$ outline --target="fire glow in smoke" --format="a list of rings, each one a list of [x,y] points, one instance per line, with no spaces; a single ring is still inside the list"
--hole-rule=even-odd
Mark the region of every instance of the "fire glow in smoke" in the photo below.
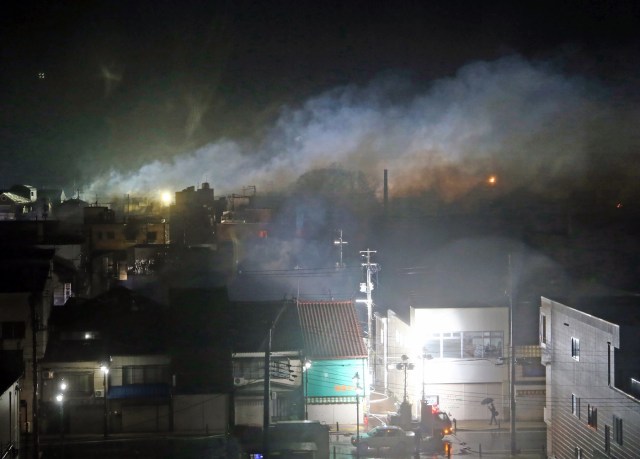
[[[621,117],[628,119],[626,114],[615,113],[602,88],[581,78],[564,75],[548,64],[529,62],[517,56],[490,62],[477,62],[464,67],[453,77],[432,82],[428,87],[417,90],[407,80],[394,77],[381,77],[364,86],[339,87],[309,99],[298,107],[286,107],[260,141],[251,143],[244,140],[223,139],[166,161],[154,161],[131,173],[114,171],[95,180],[90,191],[116,194],[152,192],[160,188],[176,190],[205,181],[210,182],[218,194],[228,193],[250,183],[262,191],[277,191],[292,183],[304,172],[331,165],[363,171],[382,195],[382,170],[391,171],[390,192],[397,194],[416,194],[432,189],[445,199],[451,200],[464,194],[496,172],[501,179],[500,187],[507,182],[540,190],[557,180],[583,180],[595,156],[630,150]],[[605,134],[617,141],[607,143],[607,151],[600,151]]]

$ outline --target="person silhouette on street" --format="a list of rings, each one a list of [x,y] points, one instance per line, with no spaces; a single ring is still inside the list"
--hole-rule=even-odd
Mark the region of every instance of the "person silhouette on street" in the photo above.
[[[491,417],[489,425],[491,425],[495,423],[497,425],[498,423],[496,417],[497,419],[498,414],[499,414],[494,405],[493,402],[491,402],[488,407],[491,413]]]

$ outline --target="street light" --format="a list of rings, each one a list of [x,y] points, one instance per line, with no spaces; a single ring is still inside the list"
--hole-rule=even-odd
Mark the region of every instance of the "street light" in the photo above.
[[[60,431],[61,443],[64,443],[64,393],[68,387],[67,383],[62,379],[59,385],[60,392],[56,396],[56,400],[60,405]]]
[[[404,371],[404,388],[403,403],[407,402],[407,370],[414,370],[414,364],[408,362],[408,355],[402,355],[401,358],[402,362],[396,365],[396,369]]]
[[[100,368],[103,374],[103,432],[104,438],[108,438],[108,416],[107,395],[107,376],[109,372],[109,368],[106,364],[102,364]]]

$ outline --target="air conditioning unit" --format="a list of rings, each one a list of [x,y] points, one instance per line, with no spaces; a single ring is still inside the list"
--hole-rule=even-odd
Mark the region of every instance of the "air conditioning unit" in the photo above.
[[[245,378],[241,377],[235,377],[234,380],[234,386],[242,386],[247,384],[247,380]]]
[[[104,396],[104,391],[102,390],[95,390],[94,394],[95,398],[103,398]]]

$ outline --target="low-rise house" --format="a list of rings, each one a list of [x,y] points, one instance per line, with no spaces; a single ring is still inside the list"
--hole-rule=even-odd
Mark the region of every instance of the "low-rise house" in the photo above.
[[[235,403],[234,420],[235,425],[263,426],[265,410],[265,352],[270,348],[269,387],[270,398],[269,416],[270,422],[305,419],[316,420],[329,425],[355,426],[360,413],[360,424],[364,422],[364,404],[367,381],[366,351],[353,301],[306,301],[286,300],[278,302],[233,303],[230,309],[235,332],[233,358],[234,398]]]
[[[37,428],[38,414],[35,384],[37,380],[37,363],[44,355],[48,342],[47,326],[53,303],[53,281],[52,270],[54,251],[45,249],[4,247],[0,252],[0,361],[5,363],[13,362],[12,366],[22,375],[20,382],[20,426],[22,432],[29,432]]]
[[[368,355],[362,331],[353,301],[298,301],[297,306],[303,338],[304,368],[305,419],[318,420],[332,426],[340,425],[347,426],[363,425],[365,421],[365,401],[368,397],[370,385],[367,359]]]
[[[167,312],[165,307],[120,286],[90,300],[74,298],[64,306],[56,307],[50,323],[51,340],[45,356],[40,363],[42,374],[41,408],[44,433],[70,432],[77,433],[160,432],[172,430],[172,374],[167,331]],[[63,396],[62,401],[57,400],[58,395]],[[60,426],[61,410],[63,414]]]
[[[539,335],[543,363],[546,367],[546,398],[544,417],[547,427],[547,452],[549,457],[566,458],[636,458],[640,456],[640,304],[637,295],[585,294],[576,293],[561,302],[546,298],[541,298]]]
[[[6,191],[0,193],[0,220],[16,220],[27,219],[33,207],[33,202],[29,199],[11,192]]]

